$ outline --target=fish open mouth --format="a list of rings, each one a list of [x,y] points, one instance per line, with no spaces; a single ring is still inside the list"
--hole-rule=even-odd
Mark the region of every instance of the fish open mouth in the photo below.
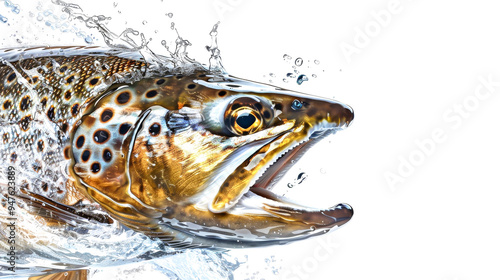
[[[291,145],[282,152],[273,157],[252,180],[249,188],[228,212],[234,214],[250,213],[254,214],[259,213],[263,215],[269,215],[281,218],[285,222],[291,222],[302,223],[306,225],[313,231],[317,229],[329,229],[340,226],[348,222],[353,215],[353,210],[350,205],[343,203],[324,209],[302,205],[287,198],[273,193],[272,190],[292,166],[313,146],[327,136],[333,134],[342,128],[334,127],[336,128],[321,128],[312,133],[304,140],[296,144]],[[262,146],[268,149],[280,141],[283,142],[283,139],[286,135],[276,136],[272,141]]]

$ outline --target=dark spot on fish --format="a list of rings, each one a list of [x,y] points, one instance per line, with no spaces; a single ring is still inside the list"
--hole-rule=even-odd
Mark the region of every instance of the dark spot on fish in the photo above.
[[[48,109],[47,114],[47,118],[48,116],[49,120],[53,121],[53,120],[55,116],[55,110],[54,106],[52,106]]]
[[[149,128],[149,132],[151,136],[155,136],[159,135],[160,131],[161,131],[161,127],[159,123],[153,123]]]
[[[142,183],[139,187],[139,191],[141,194],[144,190],[144,186]]]
[[[44,142],[43,140],[39,140],[37,143],[37,148],[38,152],[43,152],[44,148]]]
[[[76,146],[78,149],[82,148],[82,145],[83,147],[85,141],[85,137],[82,135],[78,137],[76,141]]]
[[[61,67],[60,70],[61,73],[65,72],[65,71],[69,68],[65,65]]]
[[[274,106],[276,110],[282,111],[283,109],[283,105],[280,103],[276,103],[278,104],[274,104],[276,105]]]
[[[71,90],[68,90],[66,91],[64,96],[66,100],[70,100],[71,98],[71,94],[72,94]]]
[[[65,159],[69,160],[70,159],[69,152],[69,147],[65,147],[63,152],[63,156],[64,154]]]
[[[15,160],[16,162],[18,156],[17,155],[14,151],[10,156],[11,163],[15,163]]]
[[[85,150],[82,154],[81,158],[83,162],[87,162],[90,157],[91,153],[90,150],[86,149],[88,150]]]
[[[3,136],[3,143],[6,144],[9,142],[9,133],[4,133]]]
[[[125,123],[121,124],[119,128],[119,132],[121,135],[125,135],[129,130],[131,128],[131,124],[129,123]]]
[[[110,120],[113,116],[113,111],[111,109],[107,109],[103,111],[100,118],[102,120],[100,121],[104,123]]]
[[[155,83],[158,85],[162,85],[165,81],[165,79],[160,79]]]
[[[262,110],[263,107],[262,104],[258,103],[255,103],[255,106],[259,111]]]
[[[242,87],[240,85],[228,84],[226,86],[235,88]]]
[[[95,86],[99,81],[99,79],[97,78],[93,78],[93,79],[89,81],[89,83],[91,86]]]
[[[39,173],[41,170],[41,163],[37,160],[34,164],[33,162],[32,168],[35,172]]]
[[[6,100],[3,104],[3,109],[7,110],[8,109],[11,107],[12,103],[10,100]]]
[[[190,84],[186,87],[189,89],[193,89],[197,86],[194,84]]]
[[[31,124],[32,119],[31,115],[29,115],[24,117],[20,120],[19,124],[21,128],[23,131],[27,131],[29,128],[30,122]]]
[[[37,83],[39,78],[36,76],[35,76],[31,78],[29,82],[32,84],[36,84]]]
[[[176,75],[177,80],[178,79],[182,79],[184,76],[181,74],[177,74],[179,75]]]
[[[73,116],[76,116],[78,114],[79,104],[77,103],[73,105],[71,109],[71,112]]]
[[[40,102],[42,106],[42,107],[46,107],[48,99],[48,98],[46,95],[45,98],[44,96]]]
[[[219,97],[223,97],[228,93],[225,91],[219,91],[218,93]]]
[[[232,105],[231,109],[234,110],[235,110],[241,107],[241,104],[236,103]]]
[[[100,163],[96,162],[94,162],[91,166],[91,170],[93,173],[97,173],[99,172],[101,168]]]
[[[104,143],[108,140],[110,135],[108,131],[101,129],[99,130],[98,130],[94,133],[93,138],[95,142],[100,144]]]
[[[264,117],[264,118],[269,119],[271,116],[270,112],[268,110],[264,111],[264,115],[263,113]]]
[[[9,83],[11,83],[16,77],[16,73],[14,72],[8,76],[7,81]]]
[[[147,99],[148,98],[152,98],[154,97],[159,93],[155,90],[150,90],[152,91],[148,91],[146,94]]]
[[[59,188],[58,188],[56,192],[59,194],[63,194],[64,192],[64,190],[63,190]]]
[[[112,158],[112,153],[109,149],[105,149],[103,152],[103,158],[105,162],[110,162]]]
[[[67,132],[69,127],[67,123],[63,123],[61,126],[62,133],[63,131],[64,133]]]
[[[31,101],[29,96],[26,96],[22,98],[20,104],[20,110],[23,111],[27,110],[29,108],[30,102]]]
[[[44,182],[41,187],[44,192],[47,192],[48,190],[48,184],[45,182]]]
[[[130,101],[131,93],[128,91],[126,91],[119,94],[116,100],[116,102],[123,105],[124,104],[128,103]]]
[[[201,78],[203,77],[206,77],[206,74],[201,74],[197,76]]]
[[[66,81],[68,84],[72,83],[75,79],[75,77],[76,76],[73,75],[69,76],[66,80]]]

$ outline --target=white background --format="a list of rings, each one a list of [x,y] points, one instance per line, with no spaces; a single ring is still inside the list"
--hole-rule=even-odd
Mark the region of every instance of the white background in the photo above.
[[[491,87],[492,93],[481,100],[474,96],[475,91],[486,94],[480,79],[500,81],[500,5],[495,1],[379,1],[253,1],[247,0],[171,1],[114,1],[118,4],[115,8],[112,1],[89,1],[80,3],[87,14],[103,14],[113,17],[109,24],[119,31],[127,25],[146,33],[146,38],[152,38],[151,47],[160,51],[161,39],[175,40],[169,25],[173,19],[181,35],[193,44],[189,51],[191,57],[207,63],[208,54],[203,46],[210,44],[209,32],[213,24],[220,20],[219,41],[224,65],[230,74],[281,86],[343,101],[354,108],[356,116],[352,125],[314,149],[290,171],[289,182],[299,171],[305,171],[310,177],[290,191],[290,197],[299,197],[305,204],[330,206],[342,201],[351,204],[355,211],[354,219],[343,228],[328,235],[283,246],[242,251],[235,254],[248,255],[249,269],[244,265],[235,272],[236,278],[273,279],[420,279],[432,280],[499,279],[500,228],[498,224],[499,205],[499,149],[500,86]],[[86,44],[82,39],[70,34],[63,36],[49,30],[27,32],[22,21],[11,21],[9,26],[0,24],[0,33],[7,34],[19,29],[21,34],[2,38],[2,46],[21,45],[14,40],[22,37],[21,44]],[[299,68],[300,72],[319,75],[300,86],[280,81],[293,68],[282,59],[284,54],[312,61]],[[431,138],[435,130],[441,131],[441,141],[425,155],[416,143]],[[384,177],[389,172],[404,180],[391,186]],[[401,173],[401,161],[413,161],[411,170]],[[34,10],[37,2],[23,1],[21,8]],[[374,15],[388,14],[383,22],[377,22]],[[0,15],[16,17],[0,6]],[[348,44],[355,53],[347,56],[344,50]],[[463,116],[454,111],[465,105]],[[279,268],[279,275],[271,273],[272,268]],[[168,12],[175,14],[171,20],[164,14]],[[318,66],[311,62],[316,59],[321,62]]]

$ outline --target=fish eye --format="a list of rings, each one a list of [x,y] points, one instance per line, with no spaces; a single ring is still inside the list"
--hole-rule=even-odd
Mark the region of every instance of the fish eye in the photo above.
[[[263,122],[262,117],[259,111],[258,111],[253,108],[246,106],[242,106],[231,112],[230,119],[230,126],[232,132],[237,135],[245,135],[253,133],[261,129]]]

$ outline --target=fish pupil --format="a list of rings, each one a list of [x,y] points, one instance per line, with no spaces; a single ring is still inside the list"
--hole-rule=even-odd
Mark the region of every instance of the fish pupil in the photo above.
[[[237,117],[236,122],[241,128],[246,129],[247,129],[253,125],[256,120],[256,117],[252,114],[246,113],[242,113]]]

